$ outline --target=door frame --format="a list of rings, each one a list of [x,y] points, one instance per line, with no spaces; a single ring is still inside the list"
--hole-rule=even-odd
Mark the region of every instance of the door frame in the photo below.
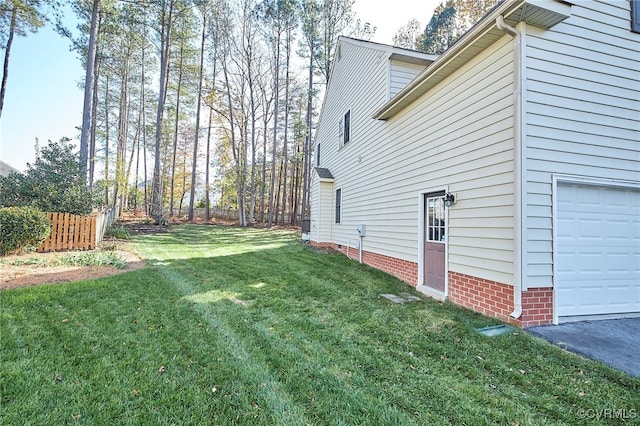
[[[557,305],[557,283],[558,273],[557,269],[558,237],[558,226],[557,222],[558,214],[558,186],[564,184],[575,184],[589,186],[603,187],[638,190],[640,190],[640,182],[621,180],[599,178],[583,176],[562,174],[552,174],[552,259],[553,313],[553,324],[559,324],[559,319]],[[599,317],[604,320],[604,315]],[[593,318],[591,317],[586,317],[582,319]]]
[[[449,244],[448,207],[445,208],[445,234],[446,238],[444,243],[445,247],[444,259],[445,265],[445,291],[441,292],[426,286],[424,280],[425,270],[424,253],[424,249],[426,237],[426,215],[425,208],[426,196],[430,194],[442,192],[448,193],[448,186],[442,186],[440,187],[428,188],[419,192],[418,197],[418,212],[419,216],[418,225],[418,280],[416,290],[439,301],[445,301],[448,295],[448,284]]]

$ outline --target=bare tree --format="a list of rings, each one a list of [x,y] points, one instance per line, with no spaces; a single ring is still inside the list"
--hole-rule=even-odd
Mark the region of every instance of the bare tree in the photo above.
[[[394,35],[393,40],[393,45],[398,47],[415,50],[422,43],[423,31],[420,23],[417,19],[413,18],[403,26],[398,29]]]
[[[285,35],[284,39],[285,55],[285,103],[284,120],[283,151],[283,167],[282,198],[281,225],[285,225],[285,215],[287,208],[287,180],[288,164],[289,160],[288,155],[289,119],[290,103],[291,58],[294,33],[297,26],[297,8],[294,2],[286,5],[287,8],[285,16]]]
[[[91,23],[87,56],[84,89],[83,113],[82,120],[82,128],[80,142],[80,165],[85,181],[87,180],[87,173],[89,146],[93,100],[93,92],[94,86],[97,45],[97,39],[99,27],[99,16],[100,0],[93,0],[92,4]]]
[[[184,59],[184,52],[185,38],[181,36],[180,43],[180,50],[178,62],[178,78],[176,92],[175,115],[173,142],[172,163],[171,169],[170,190],[169,215],[174,216],[175,178],[176,174],[177,150],[178,143],[180,116],[180,108],[181,92],[183,85],[183,73],[184,69],[183,65]]]
[[[163,217],[163,191],[162,186],[161,165],[162,126],[164,115],[164,110],[166,99],[169,68],[169,57],[172,29],[179,11],[175,10],[182,5],[180,0],[160,0],[158,14],[159,27],[157,27],[158,36],[160,41],[160,54],[159,87],[157,107],[156,112],[155,133],[153,187],[153,192],[151,206],[151,214],[154,218],[157,224],[161,224]]]
[[[262,4],[262,17],[267,27],[266,32],[268,43],[273,50],[275,70],[274,71],[274,99],[273,122],[273,135],[271,156],[271,183],[269,195],[268,227],[272,227],[274,221],[274,217],[277,213],[274,202],[276,194],[276,161],[278,149],[278,129],[280,98],[280,85],[281,47],[283,38],[286,34],[288,23],[292,22],[295,15],[295,3],[291,0],[265,0]]]
[[[197,165],[198,147],[198,142],[200,134],[200,118],[202,98],[202,92],[204,68],[204,58],[207,24],[207,13],[205,5],[200,5],[199,10],[201,14],[201,20],[202,30],[201,34],[200,55],[198,74],[198,88],[196,109],[197,107],[195,126],[195,132],[192,165],[192,170],[189,207],[188,214],[188,219],[193,221],[194,215],[195,194]]]

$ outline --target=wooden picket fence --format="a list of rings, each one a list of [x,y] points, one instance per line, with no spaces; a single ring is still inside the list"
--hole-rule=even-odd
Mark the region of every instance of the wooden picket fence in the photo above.
[[[115,219],[117,213],[115,209],[108,209],[96,215],[85,216],[66,213],[45,213],[51,223],[51,234],[38,248],[37,252],[71,251],[69,250],[90,250],[95,249],[96,245],[101,241],[107,228]]]

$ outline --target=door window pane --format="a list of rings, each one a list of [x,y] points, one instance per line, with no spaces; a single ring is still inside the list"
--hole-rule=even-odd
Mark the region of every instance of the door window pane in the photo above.
[[[436,241],[443,242],[446,240],[445,231],[445,207],[441,197],[432,197],[427,199],[427,233],[426,237],[427,241]]]

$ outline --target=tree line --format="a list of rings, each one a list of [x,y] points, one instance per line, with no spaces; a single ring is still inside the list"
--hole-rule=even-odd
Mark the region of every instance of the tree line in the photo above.
[[[192,220],[195,206],[205,207],[205,220],[210,220],[210,205],[237,209],[240,226],[261,222],[268,224],[294,224],[308,214],[313,150],[311,144],[323,87],[327,82],[339,34],[361,37],[371,36],[371,30],[355,19],[352,0],[76,0],[69,3],[79,23],[77,29],[65,28],[58,1],[34,0],[0,0],[0,23],[12,24],[1,29],[7,63],[13,33],[25,34],[45,24],[48,10],[56,12],[52,20],[59,32],[68,37],[85,68],[83,117],[80,141],[80,168],[92,190],[102,192],[103,204],[143,210],[158,221],[167,215],[185,214]],[[3,92],[7,73],[3,73]]]
[[[164,217],[186,213],[189,220],[193,219],[195,207],[205,207],[205,220],[210,220],[210,206],[238,210],[238,223],[243,226],[259,222],[267,224],[294,224],[308,215],[313,152],[312,143],[321,96],[329,76],[339,34],[369,39],[376,30],[356,19],[353,10],[354,0],[71,0],[0,0],[0,42],[6,47],[0,97],[0,118],[7,81],[9,56],[14,35],[27,35],[50,21],[69,41],[85,67],[83,116],[79,150],[81,176],[93,192],[100,191],[104,205],[143,210],[158,222]],[[394,45],[440,55],[498,1],[444,0],[423,31],[415,18],[397,31]],[[75,30],[64,27],[63,4],[69,5],[79,25]]]
[[[487,13],[501,1],[499,0],[443,0],[435,9],[428,24],[422,29],[418,20],[414,18],[410,20],[395,33],[393,40],[395,46],[421,51],[426,53],[439,55],[448,49],[459,38]]]

